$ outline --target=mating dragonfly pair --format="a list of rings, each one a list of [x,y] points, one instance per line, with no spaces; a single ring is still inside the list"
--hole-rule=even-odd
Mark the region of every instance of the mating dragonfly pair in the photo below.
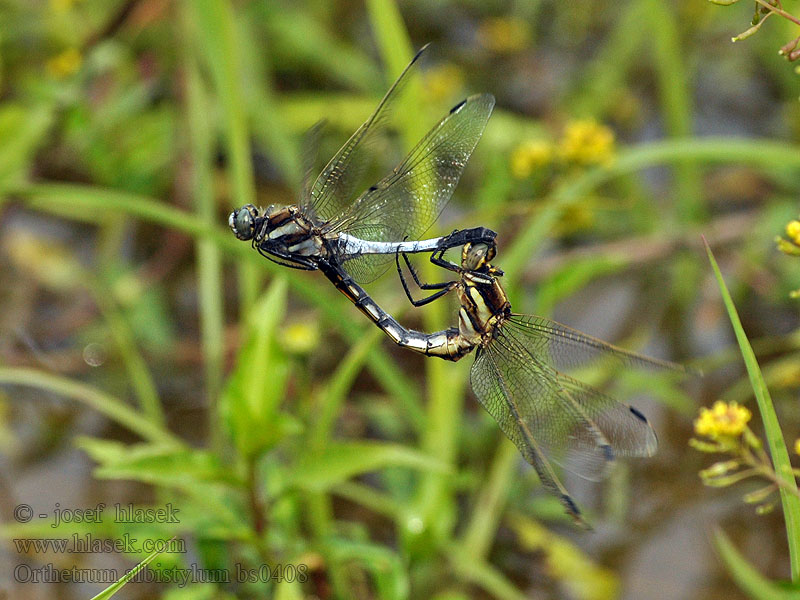
[[[320,271],[398,345],[425,355],[456,361],[474,351],[476,357],[471,369],[471,385],[476,397],[535,470],[546,489],[557,496],[573,519],[583,524],[580,511],[555,473],[553,462],[592,481],[601,478],[616,456],[651,456],[657,448],[655,432],[641,413],[564,374],[563,370],[602,356],[627,364],[671,368],[675,365],[628,352],[548,319],[514,313],[498,278],[504,273],[491,263],[496,253],[495,232],[481,227],[459,230],[441,238],[420,239],[448,202],[494,108],[494,97],[488,94],[472,95],[455,106],[416,146],[390,174],[352,200],[372,146],[386,130],[390,114],[424,47],[399,76],[367,121],[349,138],[311,185],[309,164],[299,204],[287,206],[271,206],[264,210],[249,204],[230,214],[229,225],[238,239],[248,241],[266,258],[292,268]],[[458,325],[437,333],[424,333],[404,328],[369,296],[359,284],[371,282],[388,268],[394,258],[406,294],[416,307],[455,291],[460,301]],[[422,284],[407,257],[413,253],[431,253],[431,262],[458,275],[452,282]],[[434,290],[429,297],[414,301],[399,261],[402,254],[415,283],[423,290]],[[444,260],[446,250],[462,247],[460,265]]]

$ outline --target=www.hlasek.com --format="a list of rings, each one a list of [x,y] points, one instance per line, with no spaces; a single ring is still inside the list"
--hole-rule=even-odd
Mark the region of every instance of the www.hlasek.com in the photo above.
[[[164,539],[136,538],[126,533],[117,538],[111,539],[94,537],[90,534],[83,534],[73,533],[70,537],[58,538],[14,538],[13,542],[18,554],[42,554],[50,552],[65,554],[116,553],[126,553],[130,554],[159,552],[160,553],[187,553],[185,540],[178,538]]]
[[[305,583],[308,578],[308,564],[277,564],[272,566],[264,564],[257,567],[246,567],[237,563],[233,569],[203,569],[192,563],[189,568],[163,567],[158,561],[135,573],[129,582],[175,584],[180,588],[192,583],[216,583],[220,584],[270,582],[279,583],[283,581]],[[88,583],[107,584],[114,583],[137,567],[126,570],[86,568],[75,567],[60,569],[50,563],[36,568],[25,564],[19,564],[15,567],[13,575],[15,581],[23,584],[46,583]]]

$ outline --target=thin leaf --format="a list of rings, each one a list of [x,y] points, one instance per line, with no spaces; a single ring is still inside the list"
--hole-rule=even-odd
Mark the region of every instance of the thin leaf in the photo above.
[[[737,339],[764,426],[771,457],[777,474],[788,482],[795,490],[794,494],[782,487],[780,493],[786,525],[791,566],[792,581],[800,581],[800,499],[796,494],[796,481],[793,475],[788,452],[772,402],[754,353],[745,333],[735,307],[713,254],[704,238],[707,254],[719,286],[722,297]]]
[[[230,432],[232,439],[242,456],[249,457],[254,456],[270,448],[286,435],[299,429],[289,416],[278,412],[278,407],[284,396],[289,373],[289,360],[277,342],[276,333],[286,311],[287,280],[282,276],[276,278],[251,311],[245,327],[248,337],[237,357],[236,368],[229,380],[220,402],[220,410]]]
[[[329,444],[321,455],[309,457],[294,468],[290,484],[308,490],[323,491],[354,476],[392,466],[402,466],[426,471],[447,472],[449,468],[439,460],[415,450],[398,444],[358,441],[360,442],[342,442]]]
[[[714,542],[718,552],[737,585],[748,595],[756,600],[800,600],[800,590],[797,586],[787,587],[782,587],[762,576],[737,550],[722,530],[718,529],[714,533]]]
[[[150,554],[135,567],[129,571],[121,578],[116,582],[92,598],[91,600],[107,600],[113,596],[125,585],[132,579],[150,562],[159,555],[163,553],[164,550],[157,550]]]
[[[31,108],[25,107],[19,104],[6,103],[0,111],[0,138],[4,142],[0,148],[0,187],[4,187],[8,184],[25,176],[33,155],[49,129],[53,119],[53,108],[42,106]]]
[[[143,415],[120,400],[91,386],[34,369],[22,368],[0,367],[0,384],[28,386],[70,398],[90,407],[149,441],[158,442],[174,446],[179,446],[183,444],[167,430],[149,420]]]

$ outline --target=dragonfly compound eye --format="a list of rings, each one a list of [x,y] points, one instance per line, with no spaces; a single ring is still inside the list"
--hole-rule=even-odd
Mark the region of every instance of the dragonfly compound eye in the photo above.
[[[255,227],[255,220],[258,215],[257,209],[252,205],[246,205],[241,208],[231,213],[228,220],[229,226],[238,239],[243,240],[249,240],[253,238]]]

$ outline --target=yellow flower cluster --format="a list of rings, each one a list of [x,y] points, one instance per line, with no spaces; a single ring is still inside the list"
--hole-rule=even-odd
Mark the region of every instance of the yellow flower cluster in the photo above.
[[[546,165],[552,160],[553,152],[552,144],[544,140],[530,140],[521,144],[514,149],[511,155],[510,161],[512,174],[516,177],[522,179],[529,177],[536,168]]]
[[[800,256],[800,221],[796,220],[792,220],[786,225],[785,232],[789,240],[779,237],[776,238],[776,242],[779,250],[789,255]]]
[[[80,67],[82,62],[82,58],[80,52],[75,48],[69,48],[52,57],[47,61],[46,66],[47,71],[55,78],[62,79],[74,74]]]
[[[510,17],[496,17],[484,20],[479,27],[478,35],[482,45],[493,52],[502,53],[512,53],[522,51],[530,42],[531,35],[528,23],[522,19]]]
[[[588,166],[601,164],[606,165],[613,161],[615,150],[615,139],[613,131],[608,127],[590,119],[570,121],[565,127],[562,139],[555,143],[540,139],[526,141],[517,146],[512,152],[510,159],[511,173],[516,177],[522,179],[529,177],[535,169],[555,161],[568,165]]]
[[[558,147],[558,153],[563,161],[583,165],[606,164],[611,163],[614,157],[615,143],[615,138],[612,130],[608,127],[599,123],[592,119],[571,121],[565,128],[564,135]]]
[[[800,455],[800,438],[799,438],[795,440],[794,447],[794,453]]]
[[[711,409],[702,408],[699,416],[694,422],[694,429],[697,434],[714,439],[721,437],[736,437],[742,434],[752,416],[751,411],[735,402],[727,403],[717,400]]]

